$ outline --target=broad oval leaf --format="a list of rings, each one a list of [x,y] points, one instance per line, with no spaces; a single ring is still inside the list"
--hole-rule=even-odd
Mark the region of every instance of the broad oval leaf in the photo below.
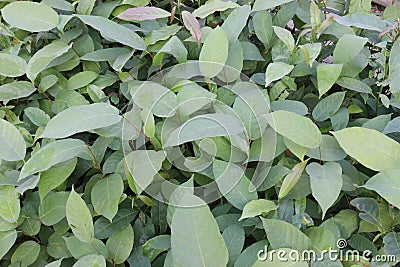
[[[25,156],[26,150],[26,144],[21,134],[16,127],[9,122],[4,120],[0,119],[0,158],[9,161],[14,161],[23,160]]]
[[[137,21],[154,20],[156,19],[169,17],[172,15],[171,14],[163,9],[161,9],[156,7],[148,6],[144,6],[146,7],[141,7],[129,8],[124,11],[117,16],[120,19],[128,21]]]
[[[399,208],[400,206],[400,182],[398,177],[400,170],[398,169],[392,169],[390,170],[386,170],[379,173],[369,179],[363,187],[377,192],[381,196],[385,199],[391,204]]]
[[[35,53],[29,61],[27,67],[26,73],[28,78],[33,82],[34,82],[37,76],[42,70],[46,69],[51,61],[67,52],[72,46],[67,44],[60,41],[56,41],[44,47]]]
[[[79,259],[73,266],[74,267],[106,267],[106,261],[103,255],[90,254]]]
[[[11,263],[20,266],[29,266],[35,262],[39,255],[40,249],[40,245],[34,241],[27,241],[18,246],[18,247],[14,252],[11,258]]]
[[[285,177],[279,192],[278,198],[280,199],[285,197],[293,188],[298,182],[300,179],[303,172],[308,161],[309,160],[306,160],[296,164],[292,169]]]
[[[279,220],[273,219],[267,219],[261,218],[262,222],[269,241],[272,249],[287,248],[294,249],[298,251],[302,251],[312,249],[312,243],[310,239],[303,233],[293,225],[287,222]]]
[[[266,87],[271,84],[271,82],[278,80],[282,78],[288,74],[293,70],[294,66],[287,64],[283,62],[273,62],[275,63],[270,63],[267,67],[265,74],[265,87]]]
[[[214,0],[210,0],[205,3],[206,4],[201,5],[198,9],[194,10],[192,14],[197,17],[204,18],[208,17],[207,16],[212,14],[217,11],[223,11],[227,9],[238,7],[239,6],[235,3],[231,1]]]
[[[319,102],[318,103],[313,110],[312,114],[313,118],[317,121],[322,121],[326,120],[334,115],[339,109],[345,97],[345,92],[338,92],[330,95],[323,99]]]
[[[69,192],[53,192],[44,198],[39,207],[39,217],[42,223],[47,226],[51,226],[61,221],[66,215],[66,206],[69,195]]]
[[[365,166],[373,170],[382,171],[398,168],[400,161],[400,144],[387,136],[375,130],[358,127],[351,127],[332,133],[338,141],[340,145],[347,154],[352,157]]]
[[[98,16],[82,15],[77,15],[78,18],[95,29],[99,31],[104,38],[112,40],[128,46],[135,49],[140,50],[146,50],[146,45],[142,38],[137,34],[133,31],[115,22],[103,17]]]
[[[309,174],[310,178],[312,193],[314,197],[320,205],[323,213],[321,218],[324,218],[327,210],[332,206],[339,196],[342,186],[342,168],[338,163],[334,162],[328,162],[323,165],[313,162],[307,166],[306,171]]]
[[[304,147],[309,148],[315,148],[319,146],[322,140],[322,136],[319,129],[310,119],[288,111],[280,110],[271,113],[271,114],[264,115],[268,122],[271,127],[278,133],[289,139],[295,143]]]
[[[20,213],[20,202],[16,191],[14,186],[10,185],[1,185],[0,188],[0,217],[7,222],[12,223],[17,223]]]
[[[0,74],[7,77],[17,77],[22,75],[25,74],[26,70],[27,64],[25,60],[18,56],[4,53],[0,53]]]
[[[102,215],[111,221],[117,213],[118,209],[118,205],[124,188],[122,177],[118,174],[113,174],[104,178],[97,182],[92,189],[91,194],[91,198],[94,208],[98,214]]]
[[[25,81],[13,81],[15,82],[8,83],[0,86],[0,101],[5,101],[5,102],[13,99],[17,99],[29,96],[30,95],[34,92],[36,91],[36,89],[32,83]]]
[[[277,6],[282,5],[286,3],[292,2],[294,0],[256,0],[254,4],[253,11],[257,11],[262,10],[271,9]]]
[[[317,82],[319,94],[320,97],[324,94],[329,91],[329,90],[335,83],[339,77],[341,73],[343,64],[318,64],[317,69]]]
[[[66,203],[66,217],[69,225],[76,238],[83,242],[88,243],[92,241],[94,237],[94,228],[91,214],[86,204],[82,198],[72,189],[70,194]]]
[[[228,136],[237,134],[243,132],[245,129],[237,118],[231,115],[225,114],[208,114],[206,115],[201,115],[194,117],[183,124],[171,132],[167,140],[164,145],[164,147],[177,146],[184,143],[209,137],[224,136]]]
[[[228,41],[227,36],[223,29],[219,27],[217,27],[208,35],[205,41],[199,56],[199,64],[201,73],[206,77],[209,78],[215,77],[217,75],[221,72],[227,60],[228,56]]]
[[[47,5],[40,3],[25,1],[21,1],[17,2],[14,2],[7,5],[2,9],[2,15],[4,20],[9,24],[14,27],[24,30],[32,32],[36,32],[47,31],[52,29],[56,27],[59,23],[59,16],[52,8]]]
[[[241,216],[239,220],[241,220],[258,216],[264,213],[268,213],[269,212],[277,209],[278,207],[275,203],[269,200],[263,199],[259,199],[257,200],[253,200],[247,203],[244,208]]]
[[[120,264],[126,261],[130,254],[132,250],[134,241],[134,233],[132,228],[130,224],[128,224],[125,228],[115,234],[108,239],[106,245],[107,246],[109,255],[113,260],[116,264]]]
[[[117,123],[121,120],[121,116],[119,114],[119,110],[111,105],[106,103],[95,103],[90,105],[74,106],[62,111],[54,117],[48,122],[44,131],[41,136],[41,138],[64,138],[78,133],[95,129],[109,126]]]
[[[0,233],[0,258],[2,259],[4,257],[14,244],[17,238],[17,233],[13,228],[12,230],[1,232]]]
[[[178,203],[180,207],[176,207],[172,220],[171,229],[171,248],[173,260],[173,266],[177,267],[198,266],[226,266],[228,262],[228,251],[224,241],[219,231],[218,225],[208,207],[201,199],[186,192]],[[184,206],[190,204],[190,208]],[[189,257],[186,255],[192,255]]]
[[[22,168],[19,179],[21,180],[26,177],[35,173],[39,172],[44,171],[57,164],[63,162],[67,161],[78,156],[86,148],[86,144],[82,141],[77,139],[66,139],[57,141],[56,141],[46,145],[34,154],[32,156],[25,164]]]

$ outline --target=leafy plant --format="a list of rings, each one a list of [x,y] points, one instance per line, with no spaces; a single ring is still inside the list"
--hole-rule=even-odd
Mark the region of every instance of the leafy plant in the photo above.
[[[246,0],[168,1],[130,0],[126,1],[62,0],[45,0],[41,2],[1,2],[0,49],[0,266],[265,266],[382,266],[367,260],[335,261],[325,258],[310,262],[303,261],[287,263],[257,260],[258,252],[265,248],[303,251],[313,248],[319,255],[325,249],[339,247],[337,241],[345,239],[349,250],[371,251],[372,255],[399,255],[400,201],[400,128],[399,7],[389,5],[381,17],[370,13],[371,1]],[[395,266],[399,262],[387,261],[384,266]]]

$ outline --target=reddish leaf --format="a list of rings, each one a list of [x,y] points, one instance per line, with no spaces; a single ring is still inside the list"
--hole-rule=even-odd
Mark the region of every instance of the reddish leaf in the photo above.
[[[130,8],[121,13],[117,16],[120,19],[128,21],[138,21],[153,20],[161,18],[170,17],[170,13],[164,10],[159,8],[146,6],[147,7],[142,7]]]
[[[197,42],[200,47],[201,35],[201,30],[200,25],[198,21],[194,15],[187,11],[183,11],[182,14],[183,21],[185,26],[190,32],[191,34]]]

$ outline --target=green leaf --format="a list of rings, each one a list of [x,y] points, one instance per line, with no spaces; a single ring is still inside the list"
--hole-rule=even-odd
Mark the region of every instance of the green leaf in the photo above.
[[[161,169],[163,161],[165,160],[166,154],[164,151],[142,150],[137,150],[132,152],[125,156],[125,159],[128,169],[131,173],[135,181],[136,189],[139,194],[144,190],[152,183],[154,177],[158,172]]]
[[[292,33],[285,29],[277,26],[272,26],[275,33],[282,42],[286,45],[290,52],[293,52],[295,48],[295,42]]]
[[[289,139],[295,143],[304,147],[309,148],[315,148],[319,146],[322,140],[322,136],[318,128],[310,119],[289,111],[279,110],[266,115],[264,115],[268,122],[271,127],[278,133]]]
[[[347,89],[357,92],[363,93],[372,94],[372,90],[368,85],[361,81],[356,79],[345,77],[341,77],[335,82],[339,85]]]
[[[177,33],[181,28],[181,26],[179,26],[176,24],[173,25],[160,28],[152,31],[151,32],[149,35],[145,37],[145,41],[147,45],[151,45],[156,43],[159,41],[166,40]]]
[[[383,239],[385,252],[389,255],[396,255],[400,254],[400,233],[393,232],[389,232]]]
[[[377,174],[368,180],[363,187],[377,192],[381,196],[391,204],[397,207],[400,207],[400,183],[398,177],[399,169],[390,169],[392,170],[387,170]]]
[[[320,97],[324,94],[329,91],[329,90],[335,83],[339,77],[341,73],[343,65],[341,64],[318,64],[317,69],[317,80],[319,95]]]
[[[373,14],[361,13],[354,13],[356,14],[351,14],[346,16],[340,17],[335,18],[335,21],[342,25],[349,26],[354,26],[361,29],[369,30],[374,31],[381,32],[387,27],[385,22],[382,20],[377,16]]]
[[[292,0],[256,0],[253,9],[253,11],[257,11],[262,10],[271,9],[284,4],[287,3],[294,1]]]
[[[13,228],[12,230],[0,232],[0,258],[3,259],[3,258],[12,247],[14,244],[17,238],[17,233]]]
[[[17,99],[29,96],[34,92],[36,91],[36,89],[32,83],[25,81],[13,81],[15,82],[8,83],[0,86],[0,101],[2,101],[6,102],[13,99]]]
[[[278,207],[275,203],[269,200],[263,199],[259,199],[257,200],[253,200],[247,203],[244,208],[241,216],[239,220],[242,220],[246,218],[250,218],[258,216],[264,213],[268,213],[269,212],[277,209]]]
[[[47,226],[51,226],[59,222],[66,217],[66,206],[69,195],[69,192],[56,192],[48,195],[43,200],[39,207],[39,216],[42,223]]]
[[[318,148],[310,149],[307,151],[306,155],[310,157],[311,158],[324,161],[338,161],[344,159],[347,155],[342,149],[337,141],[333,136],[327,135],[322,135],[322,141],[319,147]]]
[[[121,120],[121,116],[119,114],[119,110],[111,105],[106,103],[95,103],[90,105],[74,106],[62,111],[50,120],[40,138],[64,138],[78,133],[95,129],[109,126],[117,123]]]
[[[142,38],[133,31],[121,25],[106,18],[98,16],[81,15],[77,15],[78,18],[88,25],[99,31],[104,38],[123,44],[135,49],[140,50],[146,50],[146,45]]]
[[[59,23],[59,16],[52,8],[47,5],[39,3],[26,1],[20,1],[11,3],[5,6],[1,11],[4,20],[9,24],[14,27],[31,32],[35,32],[48,31],[56,27]]]
[[[207,114],[205,115],[199,115],[194,117],[190,119],[180,126],[171,132],[166,142],[164,143],[164,147],[175,146],[188,142],[201,139],[208,137],[225,136],[229,136],[237,134],[243,132],[244,128],[238,119],[232,115],[224,114]]]
[[[289,248],[294,249],[298,251],[302,251],[312,249],[312,243],[310,239],[306,235],[289,223],[284,221],[272,219],[267,219],[261,218],[265,232],[267,233],[267,237],[272,248],[273,249],[285,248]]]
[[[35,53],[29,61],[26,70],[27,76],[33,83],[37,76],[41,71],[45,70],[51,61],[60,56],[66,53],[72,46],[65,43],[59,41],[55,41],[44,47]]]
[[[253,23],[255,32],[258,38],[265,46],[266,47],[271,47],[272,45],[274,31],[272,27],[272,17],[270,13],[268,11],[264,10],[259,10],[261,11],[256,12],[253,17]]]
[[[229,256],[229,260],[228,265],[232,265],[236,260],[239,256],[243,248],[245,240],[245,232],[243,228],[243,227],[238,224],[232,224],[223,231],[222,236],[224,240],[228,250]]]
[[[44,171],[59,163],[64,162],[76,157],[86,149],[86,145],[83,141],[76,139],[67,139],[63,140],[59,140],[46,145],[34,154],[30,158],[21,169],[19,180],[21,180],[26,177],[35,173]]]
[[[11,263],[22,267],[25,266],[25,267],[30,266],[35,262],[39,255],[40,249],[40,245],[37,243],[33,241],[27,241],[18,246],[18,247],[14,252],[12,255],[11,259]]]
[[[76,74],[69,79],[67,85],[67,89],[72,90],[78,89],[86,86],[93,82],[98,76],[98,74],[92,71],[84,71]]]
[[[29,118],[29,120],[37,126],[45,126],[50,119],[49,115],[48,115],[42,110],[38,108],[33,107],[29,107],[24,110],[25,115]]]
[[[153,64],[156,65],[161,65],[165,53],[173,55],[176,59],[177,59],[178,63],[184,63],[187,61],[187,57],[188,53],[185,47],[178,37],[174,36],[172,36],[172,37],[158,52],[153,59]]]
[[[338,41],[336,45],[335,49],[333,53],[333,63],[338,64],[343,64],[342,71],[342,76],[350,76],[347,74],[351,73],[350,68],[352,67],[351,63],[354,62],[354,58],[360,53],[366,43],[368,39],[354,35],[346,34],[341,37]]]
[[[81,241],[74,236],[73,235],[66,238],[64,237],[67,248],[72,256],[76,259],[79,259],[88,255],[92,254],[96,254],[100,255],[107,256],[108,254],[107,248],[101,240],[95,239],[92,240],[91,243],[86,243]]]
[[[327,210],[332,206],[339,196],[342,186],[342,168],[338,163],[334,162],[328,162],[323,165],[313,162],[307,166],[306,171],[309,174],[310,178],[312,193],[314,197],[322,208],[322,218],[324,218]]]
[[[1,185],[0,188],[0,217],[4,220],[10,223],[17,223],[19,217],[20,211],[20,203],[19,199],[15,190],[15,187],[11,185]]]
[[[61,265],[62,259],[56,261],[54,261],[44,266],[47,267],[60,267]]]
[[[234,267],[251,267],[257,260],[257,253],[261,250],[265,249],[265,246],[268,246],[268,242],[265,240],[261,240],[247,247],[240,255],[236,261],[234,265]]]
[[[16,127],[7,121],[0,119],[0,158],[9,161],[14,161],[23,160],[25,156],[26,150],[26,146],[25,141],[20,133]]]
[[[130,51],[129,49],[122,47],[114,47],[110,48],[106,48],[90,52],[81,57],[81,60],[98,62],[101,61],[114,61],[120,56]]]
[[[81,14],[88,15],[93,11],[94,6],[96,2],[95,0],[79,0],[78,3],[78,5],[76,9],[77,14]]]
[[[249,5],[244,5],[234,9],[224,21],[224,22],[221,27],[224,31],[230,44],[236,43],[240,34],[247,24],[247,21],[250,14],[251,8]]]
[[[213,166],[213,171],[218,188],[222,195],[235,207],[242,210],[248,202],[258,199],[257,193],[255,187],[251,182],[244,174],[244,170],[240,166],[230,162],[215,160]]]
[[[109,176],[102,179],[96,183],[91,192],[91,198],[93,206],[96,211],[99,215],[102,215],[111,221],[117,213],[119,201],[123,192],[124,187],[123,183],[122,178],[119,174],[113,174]]]
[[[173,260],[173,266],[177,267],[196,266],[226,266],[228,262],[228,251],[224,241],[221,235],[217,224],[207,205],[201,199],[186,192],[179,202],[179,206],[175,208],[175,212],[172,219],[171,230],[171,248]],[[191,208],[183,207],[187,205]],[[191,255],[189,258],[187,255]]]
[[[26,61],[20,57],[16,55],[8,54],[4,53],[0,53],[0,75],[2,75],[8,77],[17,77],[22,75],[25,74],[27,65]]]
[[[235,3],[231,1],[213,0],[209,0],[204,4],[202,5],[192,13],[194,16],[202,18],[206,18],[207,16],[212,14],[217,11],[223,11],[227,9],[238,7],[239,6]]]
[[[114,263],[119,264],[125,262],[128,258],[131,252],[133,247],[134,237],[134,233],[132,228],[129,223],[126,228],[118,232],[112,236],[108,239],[106,244],[108,251],[109,255],[113,260]]]
[[[351,205],[355,207],[359,210],[363,212],[359,214],[360,218],[368,222],[381,227],[380,215],[378,203],[375,199],[371,198],[363,197],[353,199],[350,203]]]
[[[279,199],[283,198],[290,192],[300,179],[303,172],[308,161],[309,160],[306,160],[299,163],[297,163],[285,177],[281,186],[278,197]]]
[[[145,6],[143,7],[129,8],[122,12],[117,16],[120,19],[128,21],[138,21],[155,20],[160,18],[164,18],[169,17],[172,15],[170,13],[162,9],[155,7],[149,6]]]
[[[228,56],[228,41],[227,36],[223,29],[219,27],[217,27],[208,35],[201,50],[199,57],[199,64],[201,73],[206,77],[209,78],[215,77],[217,75],[221,72],[227,60]]]
[[[90,255],[88,255],[78,260],[73,266],[74,267],[106,267],[106,261],[104,257],[105,256],[92,254]]]
[[[273,62],[275,63],[270,63],[267,67],[265,74],[266,77],[265,82],[265,87],[266,87],[271,84],[271,82],[281,79],[285,76],[287,75],[293,70],[294,66],[286,64],[287,63],[281,62]]]
[[[39,183],[38,185],[39,189],[39,195],[42,201],[46,195],[52,190],[59,186],[71,175],[75,168],[77,164],[77,158],[73,158],[67,161],[62,162],[41,173]]]
[[[351,127],[332,133],[338,141],[340,145],[347,154],[352,157],[365,166],[373,170],[379,171],[383,171],[397,168],[400,163],[400,144],[392,139],[375,130],[358,127]]]
[[[100,239],[104,239],[110,237],[121,229],[125,228],[136,216],[138,212],[131,209],[124,208],[120,208],[117,213],[113,219],[112,223],[107,219],[105,217],[101,217],[95,221],[94,226],[94,233],[96,238]]]
[[[324,121],[328,119],[334,115],[339,109],[345,97],[345,92],[338,92],[330,95],[323,99],[319,102],[318,103],[313,110],[312,114],[313,118],[317,121]]]
[[[68,221],[68,224],[72,230],[76,238],[83,242],[91,242],[94,237],[94,228],[92,220],[92,216],[86,204],[78,194],[72,189],[70,194],[66,203],[66,217]]]
[[[171,239],[169,235],[160,235],[155,237],[148,240],[143,246],[143,254],[149,257],[150,261],[154,261],[158,255],[159,255],[163,252],[169,250],[171,247]]]
[[[173,116],[176,111],[177,106],[178,102],[176,95],[169,89],[159,84],[150,81],[146,81],[137,88],[134,87],[130,92],[132,96],[133,102],[141,108],[148,108],[155,115],[161,117],[168,117]]]

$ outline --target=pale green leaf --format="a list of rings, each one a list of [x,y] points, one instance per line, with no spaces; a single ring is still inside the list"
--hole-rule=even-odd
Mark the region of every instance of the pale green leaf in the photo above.
[[[269,200],[263,199],[259,199],[257,200],[253,200],[247,203],[244,208],[241,216],[239,220],[242,220],[246,218],[250,218],[258,216],[264,213],[268,213],[269,212],[277,209],[278,207],[275,203]]]
[[[100,255],[90,254],[78,260],[73,266],[74,267],[106,267],[106,261],[104,257],[105,256]]]
[[[25,74],[27,65],[26,61],[20,57],[16,55],[8,54],[4,53],[0,53],[0,74],[7,77],[17,77],[22,75]]]
[[[332,206],[339,196],[342,186],[342,168],[338,163],[334,162],[328,162],[323,165],[313,162],[307,166],[306,171],[309,174],[310,178],[312,193],[314,197],[322,208],[322,218],[324,218],[327,210]]]
[[[345,92],[339,92],[331,94],[330,95],[320,101],[314,108],[312,114],[313,118],[317,121],[324,121],[328,119],[334,115],[339,109],[345,97]]]
[[[294,66],[287,64],[283,62],[273,62],[275,63],[270,63],[267,67],[265,75],[266,76],[265,83],[265,87],[266,87],[271,84],[271,82],[278,80],[282,78],[287,75],[293,70]]]
[[[228,41],[227,36],[223,29],[219,27],[217,27],[208,35],[201,50],[199,57],[199,64],[201,73],[207,78],[211,78],[219,74],[222,70],[227,60],[228,56]]]
[[[265,115],[264,115],[268,122],[271,127],[278,133],[289,139],[294,142],[304,147],[311,148],[315,148],[319,146],[322,140],[322,136],[318,128],[310,119],[288,111],[281,110]]]
[[[339,77],[342,70],[342,64],[318,64],[317,69],[317,79],[319,95],[320,97],[328,91],[335,83]]]
[[[34,2],[24,1],[20,1],[7,4],[1,11],[4,20],[9,24],[14,27],[31,32],[35,32],[48,31],[56,27],[59,23],[59,17],[57,13],[50,7],[44,4]]]
[[[192,12],[193,15],[197,17],[204,18],[212,14],[217,11],[223,11],[227,9],[238,7],[238,5],[230,0],[226,1],[218,0],[210,0],[208,1],[197,9]]]
[[[10,223],[16,223],[18,220],[20,213],[20,203],[19,199],[15,190],[15,187],[11,185],[1,185],[0,188],[0,217],[4,220]]]
[[[82,132],[109,126],[118,123],[121,119],[118,109],[111,105],[106,103],[95,103],[90,105],[74,106],[62,111],[54,117],[48,122],[44,131],[41,136],[41,138],[62,138],[70,136],[80,132]]]
[[[256,11],[270,9],[274,8],[280,5],[282,5],[286,3],[292,2],[294,0],[256,0],[254,5],[253,7],[253,11]]]
[[[280,189],[278,197],[279,199],[283,198],[290,192],[300,179],[303,172],[308,161],[309,160],[306,160],[299,163],[297,163],[285,177],[282,183],[282,185]]]
[[[30,95],[34,92],[36,91],[36,89],[32,83],[25,81],[13,81],[15,82],[8,83],[0,86],[0,101],[5,101],[5,102],[13,99],[17,99],[29,96]]]
[[[375,130],[358,127],[351,127],[332,133],[338,141],[343,150],[349,155],[365,166],[373,170],[382,171],[398,168],[400,161],[400,144],[387,136]]]
[[[26,146],[25,141],[23,137],[16,127],[9,122],[4,120],[0,119],[0,158],[9,161],[16,161],[24,159],[26,151]]]
[[[113,174],[104,178],[97,182],[92,189],[91,194],[91,198],[94,208],[99,215],[102,215],[111,221],[117,213],[119,201],[123,192],[124,187],[123,183],[122,178],[119,174]]]
[[[53,142],[45,146],[35,153],[25,164],[22,168],[19,179],[21,180],[26,177],[35,173],[47,170],[51,167],[59,163],[64,162],[76,157],[86,149],[86,145],[83,141],[76,139],[66,139]]]
[[[125,262],[129,256],[132,250],[134,241],[134,233],[132,228],[130,224],[129,223],[126,227],[109,238],[106,243],[106,246],[108,250],[109,255],[117,265],[118,264]]]
[[[0,258],[2,259],[4,257],[14,244],[17,238],[17,233],[14,229],[8,231],[0,232]]]
[[[86,204],[82,198],[72,189],[70,194],[66,203],[66,217],[69,225],[73,232],[75,237],[81,241],[87,243],[92,241],[94,237],[94,228],[91,214]]]
[[[398,178],[399,169],[393,169],[389,170],[385,170],[369,179],[363,187],[377,192],[381,196],[385,199],[391,204],[399,208],[400,206],[400,182]]]
[[[47,226],[51,226],[61,221],[66,215],[66,206],[69,195],[69,192],[52,192],[45,197],[39,207],[39,217],[42,223]]]
[[[34,241],[27,241],[18,246],[18,247],[14,252],[12,255],[11,259],[11,263],[22,267],[25,266],[30,266],[35,262],[39,255],[40,249],[40,245]]]

